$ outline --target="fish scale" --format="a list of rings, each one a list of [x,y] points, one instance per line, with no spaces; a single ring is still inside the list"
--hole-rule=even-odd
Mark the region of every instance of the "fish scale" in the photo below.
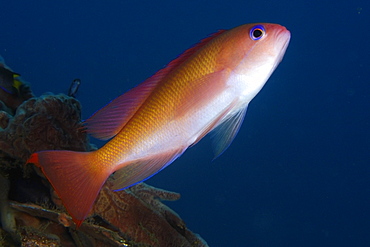
[[[111,139],[101,148],[92,152],[53,151],[49,150],[33,153],[27,162],[33,163],[41,169],[52,185],[78,227],[87,216],[101,188],[109,176],[113,173],[113,189],[117,190],[127,188],[149,178],[173,162],[189,147],[195,144],[212,130],[214,134],[215,157],[219,155],[229,146],[239,130],[249,103],[261,89],[283,56],[290,39],[290,33],[286,28],[276,24],[260,23],[258,24],[246,24],[227,31],[223,30],[203,40],[198,44],[187,50],[150,78],[114,100],[86,120],[87,131],[95,137],[106,140]]]

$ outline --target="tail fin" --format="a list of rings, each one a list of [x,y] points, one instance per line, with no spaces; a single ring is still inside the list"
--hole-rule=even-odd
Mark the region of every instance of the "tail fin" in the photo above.
[[[61,199],[65,207],[78,227],[79,227],[90,211],[102,186],[110,174],[106,166],[101,166],[98,161],[94,152],[53,151],[41,151],[43,152],[33,153],[26,163],[33,163],[41,169]]]

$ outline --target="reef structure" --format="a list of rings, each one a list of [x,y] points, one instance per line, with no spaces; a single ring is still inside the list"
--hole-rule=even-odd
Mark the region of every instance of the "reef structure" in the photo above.
[[[73,221],[66,211],[50,185],[39,169],[30,164],[24,165],[30,154],[41,150],[62,149],[78,151],[92,151],[96,147],[90,143],[81,121],[81,103],[76,99],[63,94],[46,94],[40,97],[34,97],[29,86],[23,88],[17,99],[23,101],[19,104],[8,106],[6,97],[1,97],[7,93],[0,94],[0,187],[0,213],[1,217],[0,246],[154,246],[207,246],[206,242],[198,235],[190,231],[180,217],[162,202],[166,200],[176,200],[180,199],[180,194],[160,189],[141,183],[123,191],[114,192],[110,189],[111,185],[109,178],[103,187],[88,219],[77,230]]]

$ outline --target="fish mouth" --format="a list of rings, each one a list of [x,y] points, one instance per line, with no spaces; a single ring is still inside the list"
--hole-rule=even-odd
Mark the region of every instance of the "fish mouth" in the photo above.
[[[277,44],[276,49],[280,50],[279,51],[279,59],[277,60],[277,64],[279,64],[282,60],[283,58],[290,41],[291,35],[290,31],[289,31],[284,27],[282,26],[280,30],[276,33],[277,39]]]
[[[289,44],[290,38],[291,36],[289,30],[284,27],[282,27],[282,28],[277,34],[279,43],[283,43],[283,45],[281,49],[281,52],[284,54]]]

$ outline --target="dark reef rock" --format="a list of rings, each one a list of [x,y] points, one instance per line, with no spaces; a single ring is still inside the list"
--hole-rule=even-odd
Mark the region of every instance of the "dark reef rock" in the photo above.
[[[42,173],[32,165],[25,164],[31,153],[42,150],[61,149],[80,151],[89,151],[94,150],[94,146],[89,143],[88,138],[81,122],[81,105],[77,99],[61,94],[57,95],[48,94],[37,98],[29,98],[16,108],[9,107],[0,95],[0,185],[2,189],[0,195],[1,228],[0,235],[0,246],[153,246],[208,246],[205,242],[197,235],[188,230],[185,224],[177,214],[161,202],[164,200],[179,200],[180,194],[158,189],[142,183],[122,191],[114,192],[110,189],[111,185],[109,179],[103,187],[88,219],[77,229]],[[31,96],[33,92],[27,91]]]

